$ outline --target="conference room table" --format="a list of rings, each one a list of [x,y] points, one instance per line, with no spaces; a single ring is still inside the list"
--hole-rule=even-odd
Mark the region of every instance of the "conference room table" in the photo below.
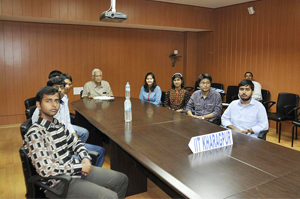
[[[90,140],[97,144],[97,140],[102,136],[107,136],[110,146],[111,169],[125,173],[129,179],[129,185],[127,195],[131,195],[147,191],[147,177],[171,197],[176,198],[300,198],[300,152],[283,147],[275,144],[233,131],[233,145],[208,151],[193,154],[187,145],[192,137],[226,130],[221,127],[203,120],[197,119],[135,98],[131,99],[132,107],[132,122],[126,123],[124,119],[124,98],[117,97],[112,101],[105,101],[89,99],[84,99],[76,101],[71,104],[75,110],[77,123],[90,129]]]

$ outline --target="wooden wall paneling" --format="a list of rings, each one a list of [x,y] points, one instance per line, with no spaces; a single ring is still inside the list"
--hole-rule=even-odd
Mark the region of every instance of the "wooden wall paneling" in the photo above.
[[[53,41],[55,38],[53,30],[53,25],[45,25],[45,49],[46,57],[45,61],[46,75],[46,81],[48,80],[48,76],[51,71],[54,70],[59,69],[55,66],[54,57],[53,51],[57,50],[55,49],[54,48],[54,43]]]
[[[101,14],[103,11],[100,10],[100,2],[97,0],[90,0],[92,1],[91,12],[91,20],[94,21],[99,21],[99,18]],[[119,0],[118,3],[120,3]],[[124,2],[122,1],[121,1],[122,3]]]
[[[2,11],[2,0],[0,0],[0,14],[4,13]]]
[[[59,32],[58,34],[59,46],[60,51],[59,56],[60,67],[59,68],[63,73],[67,73],[68,69],[68,63],[67,65],[68,59],[68,51],[67,32],[67,28],[68,30],[69,26],[64,26],[60,25],[57,27]]]
[[[59,3],[59,18],[62,19],[67,20],[68,18],[68,1],[66,0],[60,0]]]
[[[22,83],[24,97],[21,100],[20,98],[20,103],[24,103],[25,100],[31,97],[35,96],[36,92],[33,88],[34,88],[32,84],[31,86],[31,73],[29,73],[30,69],[30,65],[29,54],[30,50],[29,39],[29,24],[27,23],[20,23],[21,27],[21,40],[22,44],[21,45],[21,57],[22,63],[21,61],[22,69],[23,85]],[[22,113],[25,113],[25,106],[23,109],[24,112]]]
[[[31,23],[30,25],[29,23],[29,47],[30,53],[29,51],[30,70],[30,77],[31,75],[30,84],[32,89],[35,90],[35,94],[41,87],[41,83],[43,76],[42,78],[39,74],[38,67],[39,67],[38,62],[38,41],[37,28],[37,24],[35,24]]]
[[[19,16],[23,14],[22,11],[22,0],[12,0],[12,15],[16,15]]]
[[[128,15],[129,11],[129,0],[123,0],[118,2],[118,7],[116,8],[118,12],[121,12],[127,15],[127,20],[126,20],[121,23],[128,23],[129,13]],[[100,14],[104,11],[99,11],[99,17],[100,15]],[[121,5],[119,8],[120,3]],[[96,1],[98,0],[94,0]]]
[[[12,15],[13,11],[13,4],[11,3],[14,3],[10,0],[2,0],[1,4],[2,10],[2,14],[5,15]]]
[[[152,65],[150,67],[146,61],[143,65],[141,61],[145,59],[145,53],[147,53],[145,50],[141,51],[141,49],[145,49],[149,43],[145,40],[144,40],[146,43],[143,44],[143,38],[143,34],[140,34],[145,30],[139,30],[139,33],[132,29],[131,30],[130,28],[128,37],[130,42],[128,48],[128,58],[130,59],[129,66],[131,66],[131,70],[129,75],[133,75],[134,73],[135,79],[134,77],[131,86],[131,96],[136,98],[139,97],[140,90],[143,85],[144,81],[144,76],[145,76],[147,72],[145,71],[151,70]],[[148,51],[149,55],[153,55],[153,50],[155,49],[149,49]],[[153,66],[154,65],[156,64],[152,62]],[[153,39],[153,37],[151,41],[152,43]]]
[[[84,3],[84,8],[83,6],[84,10],[84,16],[85,14],[84,19],[84,20],[89,21],[93,21],[92,13],[92,9],[93,3],[91,0],[85,0]]]
[[[32,0],[23,0],[23,6],[22,4],[23,10],[23,16],[32,16]]]
[[[183,74],[185,78],[184,80],[185,82],[185,86],[190,86],[194,87],[195,82],[197,78],[197,72],[196,67],[197,69],[198,58],[197,54],[199,53],[198,50],[198,33],[194,33],[188,32],[183,34],[185,35],[185,43],[184,55],[185,59],[184,70]]]
[[[38,17],[38,18],[42,17],[42,1],[40,0],[32,0],[32,16],[34,17]]]
[[[41,0],[42,8],[41,7],[42,17],[45,18],[51,18],[51,2],[48,0]]]
[[[76,18],[76,1],[72,0],[67,0],[67,6],[68,10],[67,11],[68,19],[71,20],[75,20]]]
[[[300,52],[300,40],[298,39],[297,39],[300,34],[300,25],[299,27],[300,21],[300,12],[296,12],[295,21],[295,32],[293,37],[295,42],[295,51],[293,52],[294,60],[294,70],[293,74],[295,75],[293,77],[294,87],[300,88],[297,86],[300,85],[300,78],[298,78],[300,75],[300,57],[298,53]],[[295,11],[300,10],[300,1],[296,1],[295,6]],[[298,94],[300,95],[300,91]]]
[[[5,22],[4,25],[4,59],[5,65],[4,63],[5,68],[6,88],[6,96],[5,94],[6,101],[5,105],[7,106],[3,107],[5,111],[4,112],[5,115],[9,115],[10,113],[15,114],[16,112],[15,102],[16,98],[11,97],[16,95],[15,94],[14,89],[16,85],[14,83],[14,72],[13,51],[13,41],[12,26],[12,22]]]
[[[0,73],[3,74],[1,79],[0,77],[0,92],[4,94],[4,93],[8,92],[6,90],[7,79],[6,78],[6,73],[5,54],[5,47],[4,42],[0,42]],[[1,99],[0,97],[0,118],[1,118],[1,116],[4,116],[0,121],[3,119],[3,123],[7,123],[7,117],[6,119],[7,109],[7,97],[2,97]],[[3,41],[4,41],[5,36],[4,27],[6,24],[6,22],[0,22],[0,40]],[[7,94],[3,95],[6,96],[6,95]]]
[[[51,0],[51,18],[58,19],[60,18],[60,4],[59,2],[61,1],[57,0]]]
[[[85,0],[77,0],[76,3],[76,11],[75,16],[76,14],[76,20],[84,20],[85,16],[84,10]]]
[[[76,48],[75,50],[75,41],[74,30],[74,26],[68,26],[67,29],[66,37],[67,43],[67,68],[66,72],[70,74],[72,77],[73,82],[72,80],[73,88],[68,92],[70,93],[67,93],[69,98],[69,102],[71,102],[77,99],[80,99],[80,96],[74,96],[73,93],[73,89],[75,87],[79,87],[84,86],[76,79],[75,78],[75,60],[74,60]],[[70,110],[73,110],[70,106]],[[88,72],[89,71],[85,72],[88,73]]]
[[[48,81],[48,75],[50,71],[47,70],[46,65],[46,58],[47,56],[46,51],[45,32],[45,25],[43,24],[36,24],[37,34],[37,66],[34,70],[38,71],[37,72],[38,77],[35,78],[37,79],[36,83],[38,86],[37,90],[38,89],[39,89],[44,86],[46,86],[46,82]],[[38,91],[36,90],[35,90],[36,93]],[[32,95],[32,97],[34,96],[36,95]]]
[[[53,65],[50,67],[54,69],[52,70],[57,70],[61,69],[61,62],[60,57],[61,59],[61,53],[62,49],[60,48],[60,44],[59,33],[60,25],[58,25],[54,24],[56,25],[51,25],[53,35],[53,39],[52,41],[53,45],[53,49],[52,53],[53,57]]]
[[[24,114],[23,109],[24,111],[24,104],[19,101],[18,99],[22,99],[23,97],[23,83],[22,72],[21,61],[22,63],[21,56],[21,36],[20,23],[12,23],[12,35],[13,41],[12,39],[13,59],[13,64],[14,70],[13,77],[10,81],[14,86],[13,90],[15,99],[13,100],[15,109],[15,113],[11,113],[14,114]],[[10,100],[12,100],[13,96],[10,96]]]
[[[96,46],[95,37],[97,36],[95,32],[97,31],[94,29],[98,29],[98,27],[88,27],[88,31],[86,35],[85,36],[85,41],[87,45],[86,48],[87,46],[85,57],[86,55],[86,62],[84,65],[82,75],[82,86],[84,85],[85,81],[87,81],[91,79],[91,75],[92,69],[89,68],[94,67],[92,66],[98,67],[96,63],[95,62],[95,56],[99,56],[100,55],[95,54],[95,44]],[[88,71],[86,70],[89,69]]]

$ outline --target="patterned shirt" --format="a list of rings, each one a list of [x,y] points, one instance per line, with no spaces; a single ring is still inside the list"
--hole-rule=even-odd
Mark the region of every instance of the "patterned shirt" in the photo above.
[[[190,98],[190,95],[188,91],[184,89],[179,89],[181,90],[177,91],[174,89],[169,89],[165,96],[164,106],[167,108],[171,108],[173,110],[185,109],[186,106]]]
[[[42,177],[55,176],[62,174],[69,175],[73,177],[81,177],[81,173],[82,167],[81,161],[82,159],[87,158],[91,159],[83,143],[68,131],[63,124],[59,123],[57,119],[53,118],[53,123],[40,117],[39,117],[37,122],[33,124],[26,134],[25,133],[23,144],[28,156],[31,160],[38,174],[42,176]],[[48,183],[53,186],[57,184],[60,181],[54,180],[49,180]],[[80,160],[76,159],[71,155],[76,154],[81,160]]]
[[[204,98],[201,90],[195,91],[191,97],[187,105],[186,110],[189,111],[195,111],[195,115],[197,116],[201,116],[213,113],[214,117],[207,120],[211,122],[214,120],[218,118],[220,118],[222,109],[222,102],[221,97],[219,93],[212,89],[210,89],[209,93],[206,98]]]
[[[101,82],[101,86],[97,86],[97,85],[94,81],[90,81],[85,84],[83,90],[82,97],[85,97],[90,95],[99,96],[105,96],[109,94],[113,95],[113,93],[111,89],[110,84],[106,81],[102,80]]]

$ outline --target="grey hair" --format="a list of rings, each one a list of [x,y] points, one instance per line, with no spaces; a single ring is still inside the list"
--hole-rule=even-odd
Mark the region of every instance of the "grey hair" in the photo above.
[[[102,71],[99,69],[95,68],[92,72],[92,76],[93,76],[95,72],[101,72],[102,75]]]

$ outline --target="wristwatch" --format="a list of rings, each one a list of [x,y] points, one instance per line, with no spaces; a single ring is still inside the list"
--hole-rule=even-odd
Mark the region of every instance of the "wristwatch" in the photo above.
[[[205,119],[203,115],[202,118],[203,119]]]

